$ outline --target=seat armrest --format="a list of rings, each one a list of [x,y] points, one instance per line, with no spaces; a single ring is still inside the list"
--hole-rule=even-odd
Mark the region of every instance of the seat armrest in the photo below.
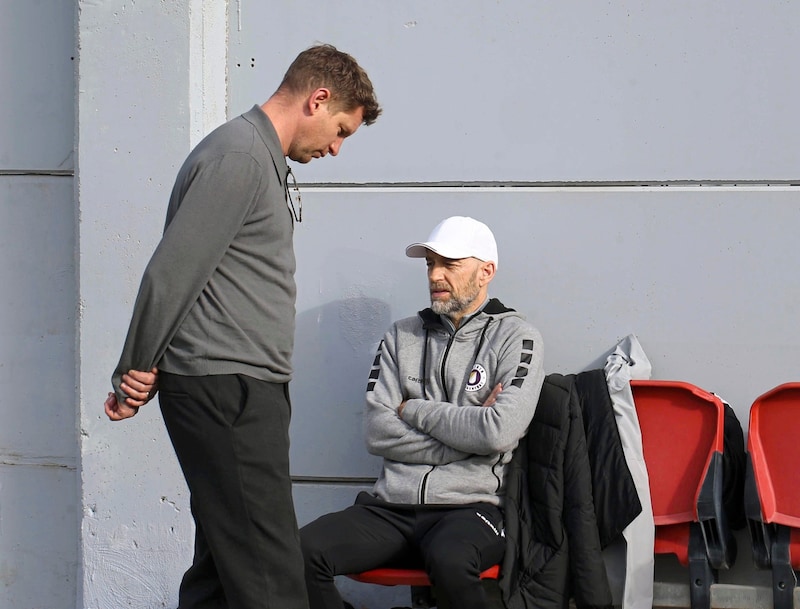
[[[758,569],[770,569],[772,564],[771,549],[773,545],[775,535],[773,526],[764,522],[755,475],[750,453],[747,456],[744,496],[745,512],[751,541],[754,563]]]
[[[723,505],[723,456],[721,452],[714,452],[710,460],[697,500],[697,513],[710,563],[714,569],[729,569],[735,561],[737,552],[736,541],[727,522],[727,517]]]

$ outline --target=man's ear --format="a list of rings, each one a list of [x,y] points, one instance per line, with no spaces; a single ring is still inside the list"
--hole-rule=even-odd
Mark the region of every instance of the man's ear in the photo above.
[[[324,88],[318,88],[311,93],[308,98],[308,109],[311,114],[314,114],[327,105],[330,101],[331,97],[331,93],[329,89],[322,87]]]
[[[488,261],[490,262],[483,262],[481,265],[479,274],[482,281],[481,285],[487,285],[493,278],[495,274],[496,270],[496,266],[494,262]]]

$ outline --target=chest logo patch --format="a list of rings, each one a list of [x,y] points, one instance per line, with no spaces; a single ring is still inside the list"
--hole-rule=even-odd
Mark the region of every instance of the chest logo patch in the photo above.
[[[465,388],[466,392],[474,392],[479,390],[484,387],[487,381],[487,374],[485,369],[480,364],[476,363],[470,373],[467,384]]]

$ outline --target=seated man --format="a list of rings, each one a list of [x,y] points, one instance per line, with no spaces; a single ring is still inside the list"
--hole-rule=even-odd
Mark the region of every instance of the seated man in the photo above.
[[[425,243],[414,243],[406,248],[407,257],[426,259],[431,307],[395,323],[384,337],[370,372],[366,396],[365,429],[368,452],[383,457],[383,469],[371,493],[360,493],[354,505],[340,512],[326,515],[300,529],[310,609],[341,609],[344,605],[334,583],[334,576],[383,567],[424,566],[438,593],[459,609],[483,609],[488,605],[478,574],[502,559],[505,547],[502,510],[505,470],[514,450],[532,420],[544,378],[542,340],[539,332],[514,311],[487,295],[499,261],[494,236],[486,225],[468,217],[450,217],[439,224]]]

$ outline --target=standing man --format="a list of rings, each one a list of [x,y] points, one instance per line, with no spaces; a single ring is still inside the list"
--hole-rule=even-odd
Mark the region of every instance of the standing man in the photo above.
[[[290,193],[287,157],[300,163],[338,153],[345,138],[377,119],[381,111],[368,76],[352,57],[329,45],[316,45],[297,55],[276,92],[263,104],[215,129],[190,154],[178,174],[169,202],[163,237],[144,272],[121,358],[112,378],[113,389],[105,403],[105,412],[112,421],[131,417],[153,396],[157,376],[162,414],[188,486],[196,531],[194,559],[180,586],[179,609],[304,609],[307,605],[300,548],[289,474],[289,392],[295,316],[293,227],[302,217],[299,197]]]
[[[385,335],[371,369],[366,393],[365,432],[368,452],[383,457],[383,468],[371,493],[360,493],[354,505],[341,512],[325,515],[301,529],[310,609],[341,609],[345,606],[334,584],[334,576],[383,567],[423,566],[439,592],[449,601],[447,606],[462,609],[484,609],[489,605],[478,574],[502,560],[505,549],[503,507],[506,467],[533,417],[544,379],[542,335],[519,314],[487,294],[499,261],[494,236],[486,225],[471,218],[458,216],[445,219],[435,228],[426,242],[410,244],[405,251],[409,257],[426,259],[431,307],[395,323]]]

